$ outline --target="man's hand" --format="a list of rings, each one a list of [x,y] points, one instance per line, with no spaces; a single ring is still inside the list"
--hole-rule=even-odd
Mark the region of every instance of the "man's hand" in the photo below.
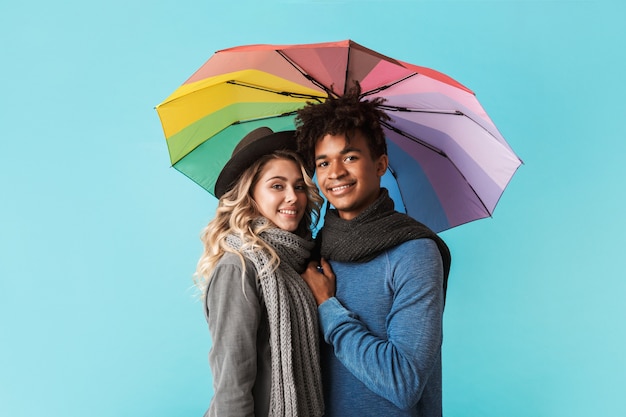
[[[309,262],[308,266],[304,273],[300,275],[309,287],[316,301],[318,306],[328,299],[335,295],[336,285],[335,276],[329,263],[323,258],[322,258],[320,262],[314,261]]]

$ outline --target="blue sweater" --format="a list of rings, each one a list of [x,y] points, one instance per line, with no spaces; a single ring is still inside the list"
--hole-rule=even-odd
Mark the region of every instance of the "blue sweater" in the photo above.
[[[438,417],[442,415],[441,360],[443,301],[443,266],[440,254],[435,243],[428,238],[408,241],[385,252],[367,263],[331,262],[337,281],[336,296],[319,305],[320,321],[325,341],[322,345],[323,382],[327,417],[407,416]]]

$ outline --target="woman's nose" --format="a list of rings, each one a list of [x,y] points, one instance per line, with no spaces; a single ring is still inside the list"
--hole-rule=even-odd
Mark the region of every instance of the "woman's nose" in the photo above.
[[[285,197],[285,201],[287,202],[291,202],[296,200],[296,195],[295,191],[292,187],[288,187],[286,190]]]

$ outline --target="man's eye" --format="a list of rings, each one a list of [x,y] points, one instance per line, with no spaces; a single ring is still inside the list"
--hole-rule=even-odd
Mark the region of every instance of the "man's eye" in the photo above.
[[[354,155],[349,155],[344,159],[347,161],[353,161],[359,159]]]
[[[324,161],[320,162],[319,162],[317,166],[320,167],[324,167],[328,166],[328,162]]]

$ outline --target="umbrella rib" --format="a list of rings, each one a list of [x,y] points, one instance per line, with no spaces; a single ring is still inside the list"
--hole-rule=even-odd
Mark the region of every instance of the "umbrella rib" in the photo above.
[[[418,73],[414,73],[402,78],[397,80],[393,82],[376,88],[366,92],[361,93],[361,98],[363,98],[369,95],[375,94],[385,90],[395,85],[415,76],[419,75]]]
[[[318,87],[325,91],[329,97],[332,96],[336,97],[333,91],[310,75],[303,70],[297,63],[287,56],[284,52],[280,50],[276,50],[276,52],[299,72],[299,73],[313,84]]]
[[[242,120],[237,120],[233,122],[232,122],[230,126],[246,123],[250,122],[263,120],[272,119],[289,116],[291,116],[297,113],[297,111],[289,111],[291,112],[286,112],[279,114],[273,114],[268,116],[264,116]]]
[[[442,150],[406,132],[399,129],[385,121],[381,121],[381,125],[394,132],[416,143],[421,145],[434,152],[444,157],[449,159],[446,153]]]
[[[325,97],[306,94],[297,93],[286,91],[280,91],[269,89],[269,88],[247,83],[243,83],[239,81],[230,80],[225,83],[229,84],[258,90],[275,94],[280,95],[286,96],[294,98],[311,99],[315,100],[319,102]]]
[[[487,207],[480,196],[476,191],[472,185],[467,179],[463,173],[456,165],[448,155],[442,150],[432,145],[427,143],[422,140],[399,129],[391,125],[387,122],[381,120],[381,125],[394,132],[416,143],[421,145],[434,152],[444,157],[453,165],[455,169],[463,179],[463,180],[472,191],[486,212],[491,216],[491,211]],[[392,170],[392,174],[395,178],[395,174]]]
[[[418,109],[398,106],[394,106],[382,104],[380,104],[376,106],[384,110],[391,111],[405,112],[416,113],[442,114],[456,115],[461,116],[468,116],[460,111],[456,110],[450,110]]]
[[[344,95],[345,95],[349,88],[348,84],[349,78],[349,74],[350,64],[352,49],[352,43],[348,43],[347,53],[345,70],[344,81]]]
[[[394,111],[403,112],[433,114],[445,114],[452,115],[461,116],[465,117],[481,128],[486,132],[494,139],[499,142],[498,138],[488,129],[483,126],[482,124],[465,113],[458,110],[437,110],[415,109],[405,107],[397,106],[393,106],[381,104],[376,106],[387,111]]]

